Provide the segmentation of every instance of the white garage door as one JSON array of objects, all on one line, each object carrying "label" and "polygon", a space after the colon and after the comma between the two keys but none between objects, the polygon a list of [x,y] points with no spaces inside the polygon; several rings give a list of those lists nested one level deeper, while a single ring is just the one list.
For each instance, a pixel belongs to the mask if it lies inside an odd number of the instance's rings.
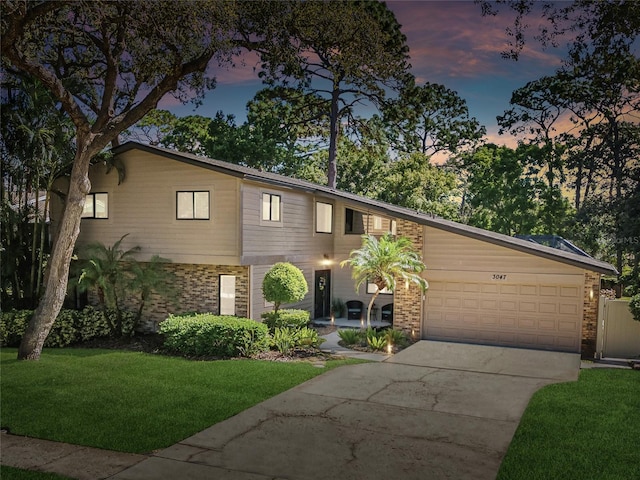
[{"label": "white garage door", "polygon": [[574,352],[580,352],[582,309],[583,277],[579,276],[492,274],[473,274],[459,272],[459,275],[449,275],[444,279],[430,281],[430,286],[426,296],[425,321],[422,335],[426,339],[490,344]]}]

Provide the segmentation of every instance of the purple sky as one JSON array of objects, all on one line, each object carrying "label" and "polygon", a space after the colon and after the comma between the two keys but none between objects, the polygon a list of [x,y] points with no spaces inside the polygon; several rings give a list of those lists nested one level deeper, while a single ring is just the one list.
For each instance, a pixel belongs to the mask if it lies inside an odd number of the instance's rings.
[{"label": "purple sky", "polygon": [[[412,72],[420,85],[425,82],[439,83],[455,91],[467,102],[471,114],[487,127],[489,141],[514,145],[513,139],[497,135],[496,115],[502,114],[509,106],[509,101],[512,91],[544,75],[552,74],[560,64],[560,57],[557,51],[551,50],[544,51],[534,40],[529,40],[518,62],[503,59],[500,54],[506,45],[505,27],[511,24],[512,17],[504,13],[495,17],[482,17],[480,7],[471,1],[392,1],[386,2],[401,24],[410,49]],[[194,112],[199,115],[213,116],[217,110],[236,115],[238,123],[245,121],[245,105],[263,86],[253,69],[256,63],[256,56],[245,56],[245,65],[219,72],[217,87],[205,97],[204,104]],[[169,100],[161,103],[160,108],[167,108],[179,116],[194,114],[193,105],[177,105]]]}]

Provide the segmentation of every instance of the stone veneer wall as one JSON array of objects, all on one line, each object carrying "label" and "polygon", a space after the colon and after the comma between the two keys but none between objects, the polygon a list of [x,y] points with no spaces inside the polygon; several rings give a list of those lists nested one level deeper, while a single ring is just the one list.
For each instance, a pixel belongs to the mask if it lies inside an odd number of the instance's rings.
[{"label": "stone veneer wall", "polygon": [[583,316],[581,342],[581,357],[591,359],[595,356],[596,348],[597,328],[600,292],[600,274],[593,272],[586,272],[585,276],[583,304]]},{"label": "stone veneer wall", "polygon": [[[421,339],[422,313],[422,291],[418,286],[412,283],[406,289],[403,280],[398,280],[398,284],[394,296],[393,325],[395,329],[403,331],[411,336],[415,339]],[[423,243],[424,239],[424,227],[416,223],[400,219],[397,223],[397,235],[409,238],[412,242],[415,250],[422,254],[424,247]]]},{"label": "stone veneer wall", "polygon": [[[162,267],[172,272],[176,277],[177,300],[175,304],[168,299],[155,294],[148,300],[142,314],[140,329],[146,331],[156,331],[160,322],[167,318],[170,313],[177,314],[192,312],[204,313],[206,312],[219,313],[219,275],[236,275],[236,316],[247,317],[249,310],[249,276],[248,267],[238,266],[202,265],[169,263]],[[127,297],[124,308],[134,310],[138,305],[137,299]],[[97,296],[93,292],[89,297],[89,304],[97,305]]]}]

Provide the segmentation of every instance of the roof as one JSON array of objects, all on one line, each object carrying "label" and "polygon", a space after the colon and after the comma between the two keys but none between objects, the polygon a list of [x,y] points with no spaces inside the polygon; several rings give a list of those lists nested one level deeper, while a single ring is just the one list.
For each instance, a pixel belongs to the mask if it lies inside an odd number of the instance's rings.
[{"label": "roof", "polygon": [[130,141],[113,148],[113,154],[119,154],[132,150],[139,150],[155,154],[178,161],[247,180],[274,185],[279,187],[295,189],[318,196],[347,201],[367,209],[374,209],[392,216],[490,243],[600,273],[617,274],[617,269],[608,263],[574,253],[560,250],[544,245],[440,218],[431,214],[426,214],[410,209],[372,199],[302,180],[208,158],[155,146]]}]

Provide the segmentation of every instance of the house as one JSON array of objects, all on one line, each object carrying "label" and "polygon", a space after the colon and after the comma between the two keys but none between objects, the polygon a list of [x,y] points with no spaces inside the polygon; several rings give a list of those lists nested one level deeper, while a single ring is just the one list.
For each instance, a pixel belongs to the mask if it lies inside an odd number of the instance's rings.
[{"label": "house", "polygon": [[[423,274],[431,286],[425,296],[417,287],[399,287],[394,294],[380,294],[379,307],[393,305],[393,325],[417,338],[482,343],[575,352],[591,357],[594,351],[601,274],[616,273],[615,267],[590,257],[479,229],[296,179],[153,146],[129,142],[113,149],[126,169],[126,180],[119,185],[116,173],[107,174],[104,166],[96,165],[89,171],[92,188],[87,201],[78,244],[99,241],[109,246],[126,233],[124,248],[141,246],[141,262],[155,254],[173,260],[169,267],[179,279],[180,311],[206,311],[243,316],[259,320],[263,312],[271,308],[261,296],[263,274],[276,262],[289,261],[303,270],[311,291],[297,307],[309,310],[313,318],[328,317],[332,299],[359,300],[366,305],[372,296],[364,287],[356,293],[349,269],[338,266],[353,249],[360,247],[363,232],[379,235],[389,232],[408,237],[423,256],[427,269]],[[153,327],[174,308],[159,300],[147,310],[147,319]]]}]

